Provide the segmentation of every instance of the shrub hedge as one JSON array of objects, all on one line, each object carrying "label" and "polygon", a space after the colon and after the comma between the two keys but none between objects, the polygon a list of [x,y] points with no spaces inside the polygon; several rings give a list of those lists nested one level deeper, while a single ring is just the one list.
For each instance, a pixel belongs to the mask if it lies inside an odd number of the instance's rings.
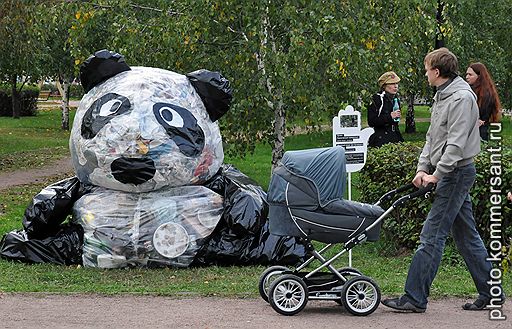
[{"label": "shrub hedge", "polygon": [[[492,151],[492,147],[497,148],[499,144],[491,144],[483,143],[482,151],[475,159],[477,174],[476,180],[471,192],[474,214],[477,225],[485,244],[489,247],[491,222],[491,198],[494,193],[496,198],[501,197],[501,206],[494,209],[495,218],[501,218],[501,227],[495,226],[495,229],[500,228],[502,245],[509,245],[512,237],[512,203],[506,200],[506,193],[512,189],[512,149],[503,147],[500,152]],[[358,187],[360,194],[361,201],[367,203],[375,203],[385,192],[410,182],[415,174],[417,162],[423,143],[406,143],[388,144],[380,148],[369,148],[366,166],[359,173]],[[430,208],[432,200],[423,198],[411,201],[392,213],[384,222],[381,235],[386,252],[395,252],[404,248],[413,249],[417,247],[422,226]],[[500,164],[500,171],[495,167],[491,173],[491,153],[494,160]],[[495,180],[494,189],[501,189],[500,193],[491,191],[491,176]],[[495,181],[499,175],[501,181]],[[501,214],[496,214],[499,209]],[[500,183],[499,187],[496,183]]]},{"label": "shrub hedge", "polygon": [[[21,103],[20,108],[20,116],[35,116],[37,108],[37,100],[39,93],[39,89],[34,86],[24,86],[20,94],[20,99]],[[12,100],[11,93],[12,93],[10,85],[0,85],[0,116],[12,116]]]}]

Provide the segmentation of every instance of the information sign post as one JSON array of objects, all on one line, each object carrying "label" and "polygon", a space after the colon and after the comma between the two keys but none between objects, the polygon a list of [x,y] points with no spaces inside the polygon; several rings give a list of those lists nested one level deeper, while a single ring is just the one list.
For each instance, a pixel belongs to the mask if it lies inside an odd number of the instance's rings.
[{"label": "information sign post", "polygon": [[[351,173],[356,172],[363,168],[366,162],[368,141],[370,136],[374,133],[374,128],[369,128],[361,129],[361,113],[354,110],[353,106],[349,105],[343,110],[340,110],[337,116],[333,117],[333,146],[342,146],[345,150],[346,164],[346,168],[348,175],[348,199],[352,201],[351,180]],[[349,254],[349,266],[352,267],[352,255],[350,249]]]}]

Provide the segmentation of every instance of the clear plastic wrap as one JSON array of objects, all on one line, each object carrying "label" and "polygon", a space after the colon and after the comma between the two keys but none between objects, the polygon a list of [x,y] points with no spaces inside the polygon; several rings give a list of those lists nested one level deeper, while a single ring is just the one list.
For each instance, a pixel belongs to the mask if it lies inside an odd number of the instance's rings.
[{"label": "clear plastic wrap", "polygon": [[162,69],[146,67],[132,67],[131,70],[119,73],[94,87],[82,98],[75,117],[70,139],[70,146],[73,163],[76,173],[82,183],[130,192],[147,192],[162,188],[203,183],[213,176],[219,169],[223,161],[223,153],[221,136],[217,123],[212,122],[200,97],[186,76]]},{"label": "clear plastic wrap", "polygon": [[214,230],[222,214],[224,201],[220,195],[203,186],[182,186],[145,193],[129,193],[100,188],[84,196],[75,203],[73,210],[73,221],[82,225],[84,229],[83,264],[90,267],[111,268],[134,266],[161,267],[161,266],[186,267],[190,265],[204,241]]}]

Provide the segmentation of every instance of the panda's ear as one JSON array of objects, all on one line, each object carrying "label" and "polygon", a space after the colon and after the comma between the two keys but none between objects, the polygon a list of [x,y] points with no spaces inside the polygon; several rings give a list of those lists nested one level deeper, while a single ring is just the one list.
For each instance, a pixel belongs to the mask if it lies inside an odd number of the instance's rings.
[{"label": "panda's ear", "polygon": [[218,72],[213,72],[202,69],[189,73],[186,75],[194,88],[201,98],[205,106],[211,120],[214,122],[224,115],[228,111],[232,98],[232,90],[229,81]]},{"label": "panda's ear", "polygon": [[95,86],[121,72],[131,70],[129,66],[126,63],[123,56],[117,53],[110,51],[104,49],[96,52],[83,63],[80,68],[80,81],[86,93],[91,90]]}]

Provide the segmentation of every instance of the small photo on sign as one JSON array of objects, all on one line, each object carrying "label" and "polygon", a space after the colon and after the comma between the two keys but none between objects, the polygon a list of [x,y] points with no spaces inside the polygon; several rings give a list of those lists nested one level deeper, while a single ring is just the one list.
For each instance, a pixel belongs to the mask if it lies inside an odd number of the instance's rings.
[{"label": "small photo on sign", "polygon": [[340,116],[340,127],[345,128],[354,128],[358,127],[358,116],[356,115],[344,115]]}]

